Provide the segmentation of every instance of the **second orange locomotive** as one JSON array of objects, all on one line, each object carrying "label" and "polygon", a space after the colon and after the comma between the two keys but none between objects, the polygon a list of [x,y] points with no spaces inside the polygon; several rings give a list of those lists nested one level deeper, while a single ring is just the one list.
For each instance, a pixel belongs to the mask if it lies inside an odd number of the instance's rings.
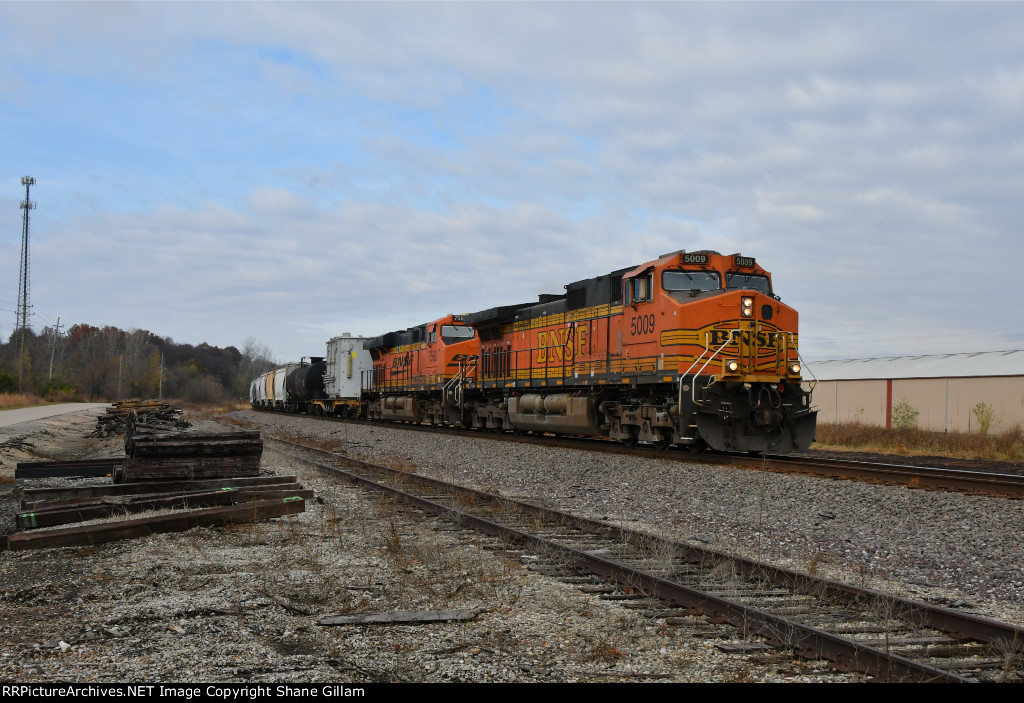
[{"label": "second orange locomotive", "polygon": [[810,393],[801,386],[797,312],[774,296],[770,274],[748,256],[678,251],[644,264],[566,285],[564,295],[541,296],[540,302],[499,307],[463,315],[451,315],[407,330],[386,334],[363,343],[373,357],[373,371],[363,373],[361,413],[368,418],[480,428],[605,437],[632,445],[642,440],[662,449],[671,445],[745,451],[789,451],[808,447],[814,437],[816,412],[810,408]]}]

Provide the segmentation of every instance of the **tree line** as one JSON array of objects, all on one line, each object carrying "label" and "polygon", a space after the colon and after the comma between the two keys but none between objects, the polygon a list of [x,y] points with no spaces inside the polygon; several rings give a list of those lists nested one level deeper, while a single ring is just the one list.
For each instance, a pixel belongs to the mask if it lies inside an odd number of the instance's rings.
[{"label": "tree line", "polygon": [[251,379],[275,366],[270,349],[251,338],[246,339],[241,349],[231,346],[221,348],[204,343],[198,345],[180,344],[142,329],[123,330],[112,326],[97,327],[86,324],[76,324],[62,333],[48,326],[38,334],[28,328],[24,332],[24,354],[19,350],[23,332],[18,330],[4,343],[0,343],[0,393],[27,392],[55,400],[113,401],[130,398],[179,398],[186,402],[209,403],[247,399]]}]

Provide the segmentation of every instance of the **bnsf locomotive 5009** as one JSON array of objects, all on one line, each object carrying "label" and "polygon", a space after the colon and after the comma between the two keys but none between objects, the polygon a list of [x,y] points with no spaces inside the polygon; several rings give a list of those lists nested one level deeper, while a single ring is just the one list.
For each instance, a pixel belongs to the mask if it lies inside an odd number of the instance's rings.
[{"label": "bnsf locomotive 5009", "polygon": [[773,294],[771,275],[748,256],[678,251],[650,262],[569,284],[564,295],[541,295],[539,302],[505,306],[462,315],[453,315],[370,339],[345,335],[327,342],[327,356],[312,358],[309,364],[288,364],[253,381],[251,392],[253,407],[458,427],[603,437],[630,445],[645,441],[659,448],[682,445],[694,450],[787,451],[808,447],[814,438],[816,412],[810,408],[810,392],[801,386],[801,363],[797,346],[798,314]]}]

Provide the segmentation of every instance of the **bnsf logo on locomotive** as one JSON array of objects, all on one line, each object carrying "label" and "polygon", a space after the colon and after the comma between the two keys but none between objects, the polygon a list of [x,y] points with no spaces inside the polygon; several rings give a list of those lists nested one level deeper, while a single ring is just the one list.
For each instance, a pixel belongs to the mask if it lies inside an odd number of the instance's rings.
[{"label": "bnsf logo on locomotive", "polygon": [[[735,344],[738,337],[742,336],[742,341],[748,345],[755,341],[758,347],[764,348],[777,349],[780,335],[777,331],[758,331],[755,336],[752,331],[747,330],[740,333],[740,335],[733,334],[731,343]],[[730,330],[726,330],[715,329],[709,331],[710,344],[714,347],[719,347],[726,343],[730,338]]]},{"label": "bnsf logo on locomotive", "polygon": [[588,340],[589,330],[586,325],[576,325],[575,330],[575,345],[573,341],[570,328],[558,329],[547,331],[539,331],[537,335],[537,355],[534,363],[562,362],[560,361],[570,362],[581,353]]}]

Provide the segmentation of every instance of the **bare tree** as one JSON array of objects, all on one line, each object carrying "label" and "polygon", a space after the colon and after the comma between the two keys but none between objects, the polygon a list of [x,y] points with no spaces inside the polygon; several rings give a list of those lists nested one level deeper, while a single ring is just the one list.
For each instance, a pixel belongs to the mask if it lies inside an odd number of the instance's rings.
[{"label": "bare tree", "polygon": [[240,353],[241,355],[239,363],[237,387],[241,392],[245,390],[251,381],[264,372],[274,368],[276,364],[273,359],[273,354],[268,346],[258,342],[255,338],[249,337],[244,340]]}]

